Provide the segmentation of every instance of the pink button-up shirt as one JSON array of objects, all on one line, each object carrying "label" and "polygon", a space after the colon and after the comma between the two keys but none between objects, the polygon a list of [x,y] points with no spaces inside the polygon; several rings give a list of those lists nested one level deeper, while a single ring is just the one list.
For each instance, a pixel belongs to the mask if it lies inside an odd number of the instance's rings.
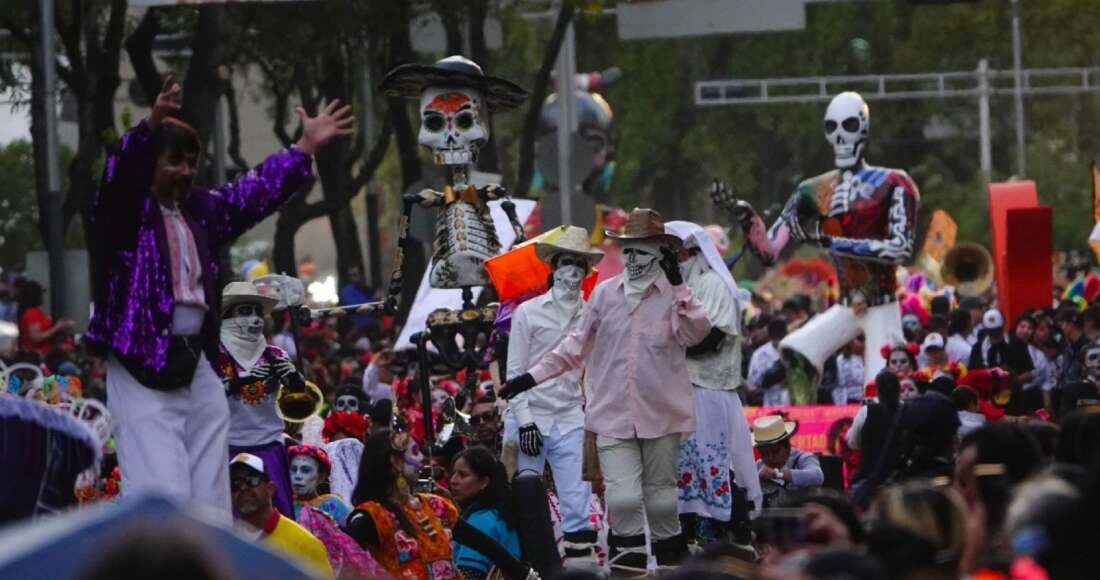
[{"label": "pink button-up shirt", "polygon": [[584,364],[586,372],[586,429],[600,435],[623,439],[637,438],[652,439],[675,433],[692,433],[695,429],[693,394],[686,365],[685,348],[703,340],[711,329],[704,308],[686,285],[672,287],[663,275],[659,276],[633,312],[629,311],[625,298],[624,281],[620,274],[596,286],[579,326],[529,371],[536,382],[540,383]]}]

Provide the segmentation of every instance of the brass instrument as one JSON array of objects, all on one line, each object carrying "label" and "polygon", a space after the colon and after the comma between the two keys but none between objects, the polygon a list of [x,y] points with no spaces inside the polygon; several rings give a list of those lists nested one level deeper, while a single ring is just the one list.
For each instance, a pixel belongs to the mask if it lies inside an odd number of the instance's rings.
[{"label": "brass instrument", "polygon": [[976,297],[983,296],[992,289],[994,278],[994,266],[993,257],[986,248],[979,244],[971,242],[963,242],[953,247],[946,255],[940,272],[944,283],[955,287],[958,294],[964,297]]},{"label": "brass instrument", "polygon": [[299,392],[291,391],[286,385],[282,385],[278,391],[276,400],[278,411],[283,420],[289,423],[302,423],[321,412],[324,401],[323,394],[319,387],[313,382],[305,380],[305,390]]}]

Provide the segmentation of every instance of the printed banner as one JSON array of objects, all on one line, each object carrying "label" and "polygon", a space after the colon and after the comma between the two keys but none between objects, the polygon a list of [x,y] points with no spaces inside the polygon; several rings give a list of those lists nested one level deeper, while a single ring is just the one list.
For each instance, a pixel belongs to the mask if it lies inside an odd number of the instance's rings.
[{"label": "printed banner", "polygon": [[831,429],[843,420],[853,418],[861,405],[802,405],[800,406],[774,407],[744,407],[744,413],[750,424],[758,417],[775,414],[782,412],[787,419],[798,423],[798,427],[792,438],[792,446],[808,453],[830,453],[828,437]]}]

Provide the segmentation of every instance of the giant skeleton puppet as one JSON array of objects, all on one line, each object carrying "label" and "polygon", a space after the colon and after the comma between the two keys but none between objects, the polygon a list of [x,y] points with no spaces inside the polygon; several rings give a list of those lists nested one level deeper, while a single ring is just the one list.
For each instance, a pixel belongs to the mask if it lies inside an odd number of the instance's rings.
[{"label": "giant skeleton puppet", "polygon": [[815,244],[828,252],[838,272],[841,301],[790,334],[780,343],[795,404],[816,402],[815,378],[821,375],[825,359],[861,333],[865,334],[865,381],[869,381],[885,366],[880,351],[883,345],[904,341],[896,292],[896,267],[912,256],[920,192],[911,178],[904,170],[867,165],[864,156],[870,129],[869,108],[859,94],[847,91],[834,97],[827,108],[824,121],[825,136],[834,149],[836,169],[803,181],[787,202],[777,221],[768,230],[760,217],[747,202],[734,198],[716,181],[713,194],[716,203],[729,206],[745,232],[748,245],[765,264],[773,264],[790,241]]},{"label": "giant skeleton puppet", "polygon": [[[444,167],[446,183],[442,192],[429,189],[405,197],[405,210],[390,291],[391,299],[401,291],[403,261],[410,212],[413,204],[439,209],[429,283],[435,288],[454,289],[488,285],[490,281],[484,267],[485,260],[499,253],[501,247],[486,202],[506,197],[503,188],[497,185],[477,187],[470,182],[470,173],[476,163],[479,149],[489,140],[489,114],[513,109],[526,99],[527,91],[509,81],[485,75],[477,64],[461,56],[450,56],[430,65],[409,64],[400,66],[388,73],[380,87],[386,95],[419,99],[421,123],[418,142],[431,151],[435,163]],[[502,206],[511,218],[518,237],[522,239],[522,228],[514,216],[514,206],[506,199]]]}]

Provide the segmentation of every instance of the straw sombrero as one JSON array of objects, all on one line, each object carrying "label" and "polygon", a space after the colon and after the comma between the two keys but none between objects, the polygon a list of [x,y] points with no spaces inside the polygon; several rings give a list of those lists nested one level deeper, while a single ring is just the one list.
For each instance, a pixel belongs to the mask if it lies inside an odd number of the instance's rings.
[{"label": "straw sombrero", "polygon": [[586,259],[591,267],[599,263],[604,255],[603,251],[591,246],[588,232],[583,228],[575,226],[567,226],[564,232],[553,242],[540,242],[536,243],[535,251],[538,258],[543,261],[549,263],[554,255],[561,253],[567,253],[577,255]]},{"label": "straw sombrero", "polygon": [[785,421],[783,417],[779,415],[768,415],[757,418],[754,422],[751,429],[754,446],[767,445],[778,443],[792,436],[797,428],[797,422],[791,421]]}]

